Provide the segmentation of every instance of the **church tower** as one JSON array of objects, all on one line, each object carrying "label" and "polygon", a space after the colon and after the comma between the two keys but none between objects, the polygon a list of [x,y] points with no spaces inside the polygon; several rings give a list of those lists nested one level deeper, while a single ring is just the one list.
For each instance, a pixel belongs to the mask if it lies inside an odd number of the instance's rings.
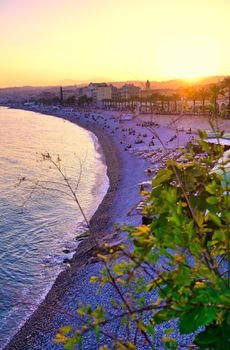
[{"label": "church tower", "polygon": [[145,85],[146,86],[146,90],[150,90],[151,88],[149,80],[148,79]]}]

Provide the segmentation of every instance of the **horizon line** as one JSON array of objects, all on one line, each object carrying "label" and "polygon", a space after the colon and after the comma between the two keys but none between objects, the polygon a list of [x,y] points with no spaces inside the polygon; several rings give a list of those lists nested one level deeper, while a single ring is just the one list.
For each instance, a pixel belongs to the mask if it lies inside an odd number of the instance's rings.
[{"label": "horizon line", "polygon": [[[214,78],[220,78],[230,76],[227,74],[223,74],[219,75],[215,75],[205,76],[195,78],[173,78],[166,80],[157,80],[152,79],[140,80],[136,79],[124,80],[113,80],[103,79],[99,81],[99,80],[93,78],[82,81],[76,81],[73,79],[65,79],[59,83],[54,84],[40,85],[31,85],[27,84],[23,85],[5,86],[0,87],[0,89],[6,89],[27,88],[53,88],[63,86],[85,85],[92,83],[104,82],[105,83],[117,83],[136,82],[143,83],[147,81],[151,82],[160,83],[165,83],[175,81],[189,82],[193,82],[195,83],[201,81],[199,80]],[[69,83],[64,83],[64,82],[69,80]]]}]

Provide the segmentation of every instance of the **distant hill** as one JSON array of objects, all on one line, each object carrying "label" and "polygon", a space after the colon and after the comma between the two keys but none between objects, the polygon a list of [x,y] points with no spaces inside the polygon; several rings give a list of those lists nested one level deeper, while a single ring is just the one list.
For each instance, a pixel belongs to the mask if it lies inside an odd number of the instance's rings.
[{"label": "distant hill", "polygon": [[[192,79],[185,79],[187,80],[180,79],[176,79],[165,81],[158,81],[152,80],[150,81],[152,89],[176,89],[192,85],[204,85],[216,83],[223,79],[225,77],[223,76],[212,76],[210,77],[203,77],[199,79],[194,80]],[[89,82],[105,82],[109,84],[113,84],[115,86],[119,88],[125,84],[133,84],[140,87],[141,88],[145,88],[145,85],[146,81],[135,80],[119,81],[114,81],[106,79],[101,77],[102,78],[93,78],[86,81],[80,81],[68,79],[60,81],[60,85],[62,85],[66,87],[76,86],[77,87],[85,86],[89,84]]]},{"label": "distant hill", "polygon": [[[43,92],[52,92],[59,96],[59,89],[61,85],[66,89],[74,89],[88,85],[90,81],[81,82],[73,80],[67,79],[69,80],[60,81],[60,83],[55,86],[41,86],[37,87],[31,86],[0,88],[0,98],[11,98],[14,100],[31,99],[35,98]],[[177,79],[165,81],[150,81],[151,87],[152,89],[163,90],[178,90],[190,86],[199,86],[212,84],[217,83],[222,80],[225,76],[213,76],[209,77],[204,77],[197,80],[188,79],[188,80]],[[145,81],[140,81],[134,80],[130,81],[109,81],[103,78],[95,78],[90,80],[93,82],[105,82],[113,85],[119,88],[125,84],[133,84],[143,89],[145,88]]]},{"label": "distant hill", "polygon": [[[150,81],[151,87],[153,89],[177,89],[189,86],[196,86],[212,84],[217,83],[222,80],[225,76],[213,76],[211,77],[205,77],[195,80],[189,79],[185,80],[181,79],[177,79],[158,82],[160,81]],[[125,84],[133,84],[140,87],[141,88],[145,88],[145,83],[147,82],[132,80],[134,81],[116,82],[111,82],[114,86],[119,87],[120,87]]]},{"label": "distant hill", "polygon": [[93,78],[85,80],[80,80],[82,81],[71,79],[65,79],[58,82],[57,85],[66,86],[85,86],[89,84],[90,82],[94,83],[99,82],[104,82],[109,83],[107,82],[111,80],[110,79],[102,77],[96,77],[94,78]]},{"label": "distant hill", "polygon": [[22,87],[0,88],[0,103],[5,103],[10,102],[14,103],[29,102],[34,100],[40,97],[41,93],[48,92],[48,93],[52,93],[56,95],[59,95],[60,87],[56,86],[57,87],[37,87],[25,86],[23,87]]}]

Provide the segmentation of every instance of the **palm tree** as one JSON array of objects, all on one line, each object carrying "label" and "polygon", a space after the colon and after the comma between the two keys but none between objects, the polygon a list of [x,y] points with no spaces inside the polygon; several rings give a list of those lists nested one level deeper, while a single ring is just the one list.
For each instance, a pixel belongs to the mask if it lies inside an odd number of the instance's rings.
[{"label": "palm tree", "polygon": [[213,102],[214,108],[213,116],[215,121],[215,130],[218,131],[219,131],[217,115],[217,100],[220,94],[221,96],[223,93],[221,86],[217,84],[215,84],[210,87],[211,98],[211,102]]},{"label": "palm tree", "polygon": [[68,97],[68,98],[64,100],[64,105],[69,106],[75,106],[76,102],[76,97],[75,96],[72,96]]},{"label": "palm tree", "polygon": [[206,89],[208,88],[203,87],[199,89],[198,92],[198,97],[202,102],[202,113],[204,114],[205,105],[205,101],[209,96],[210,94],[208,90]]},{"label": "palm tree", "polygon": [[139,99],[138,96],[133,96],[129,99],[131,99],[131,105],[132,111],[133,113],[136,108],[138,100]]},{"label": "palm tree", "polygon": [[150,109],[152,114],[153,110],[153,106],[155,105],[156,107],[157,102],[159,99],[159,94],[157,93],[153,93],[148,99],[150,103]]},{"label": "palm tree", "polygon": [[171,96],[172,101],[174,101],[174,110],[176,114],[177,112],[177,100],[178,102],[181,98],[179,94],[175,93],[174,92]]},{"label": "palm tree", "polygon": [[167,96],[167,95],[163,98],[165,98],[165,102],[167,102],[167,113],[170,113],[170,103],[172,99],[171,96]]},{"label": "palm tree", "polygon": [[166,99],[166,96],[164,95],[159,94],[158,101],[162,102],[161,103],[161,112],[162,112],[166,111],[164,109],[164,103]]},{"label": "palm tree", "polygon": [[141,97],[139,98],[140,106],[140,111],[143,112],[143,107],[142,109],[144,103],[145,105],[145,109],[146,107],[146,98],[145,97]]},{"label": "palm tree", "polygon": [[119,96],[116,100],[116,104],[118,109],[121,110],[122,109],[122,105],[123,99],[120,97]]},{"label": "palm tree", "polygon": [[198,99],[198,95],[197,90],[193,87],[188,87],[186,90],[186,97],[191,100],[193,101],[193,113],[195,113],[196,105],[196,100]]},{"label": "palm tree", "polygon": [[219,96],[220,95],[222,94],[222,90],[220,86],[217,84],[215,84],[210,87],[211,102],[213,102],[214,108],[214,113],[215,117],[217,113],[217,100]]},{"label": "palm tree", "polygon": [[92,103],[92,97],[88,97],[87,95],[84,95],[79,97],[77,102],[79,106],[81,106],[88,105]]},{"label": "palm tree", "polygon": [[230,77],[228,76],[229,77],[225,77],[223,81],[221,82],[222,88],[223,86],[224,91],[227,90],[228,100],[228,109],[230,109]]}]

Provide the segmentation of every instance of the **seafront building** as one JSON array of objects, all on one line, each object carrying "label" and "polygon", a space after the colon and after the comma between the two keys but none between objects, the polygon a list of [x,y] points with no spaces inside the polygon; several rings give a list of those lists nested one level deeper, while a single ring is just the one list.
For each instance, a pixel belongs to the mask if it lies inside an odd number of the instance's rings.
[{"label": "seafront building", "polygon": [[92,99],[93,103],[99,104],[102,103],[103,100],[107,100],[112,98],[112,90],[111,86],[106,84],[107,83],[90,83],[88,86],[88,96],[93,98]]},{"label": "seafront building", "polygon": [[[27,104],[35,103],[46,106],[56,106],[61,105],[74,107],[79,102],[79,106],[87,106],[102,107],[108,109],[113,109],[127,112],[130,111],[138,113],[181,114],[210,114],[210,91],[211,83],[204,86],[190,87],[190,91],[194,91],[193,95],[188,93],[188,89],[182,87],[177,89],[169,88],[158,88],[152,86],[148,79],[145,84],[141,83],[141,87],[131,83],[125,83],[123,84],[118,82],[113,84],[102,82],[95,83],[91,82],[89,85],[74,86],[39,88],[24,88],[0,89],[0,103]],[[230,115],[229,110],[229,93],[225,90],[225,96],[219,94],[216,99],[216,108],[217,112],[226,111],[226,115]],[[202,88],[207,91],[207,93],[204,100],[200,92]]]},{"label": "seafront building", "polygon": [[141,92],[139,94],[140,98],[147,98],[151,96],[155,93],[155,91],[151,89],[151,85],[149,81],[148,79],[145,85],[145,88],[139,91]]},{"label": "seafront building", "polygon": [[[125,84],[120,88],[115,87],[111,84],[101,83],[90,83],[87,88],[84,89],[84,94],[89,97],[91,97],[94,104],[101,105],[104,100],[115,100],[122,99],[127,100],[131,98],[132,97],[139,97],[140,88],[132,84]],[[83,93],[83,91],[80,92]]]},{"label": "seafront building", "polygon": [[115,86],[111,84],[110,84],[112,91],[112,100],[119,100],[117,99],[121,98],[121,96],[120,89]]},{"label": "seafront building", "polygon": [[120,90],[120,95],[122,99],[128,99],[132,97],[139,97],[140,88],[132,84],[126,84],[122,86]]}]

